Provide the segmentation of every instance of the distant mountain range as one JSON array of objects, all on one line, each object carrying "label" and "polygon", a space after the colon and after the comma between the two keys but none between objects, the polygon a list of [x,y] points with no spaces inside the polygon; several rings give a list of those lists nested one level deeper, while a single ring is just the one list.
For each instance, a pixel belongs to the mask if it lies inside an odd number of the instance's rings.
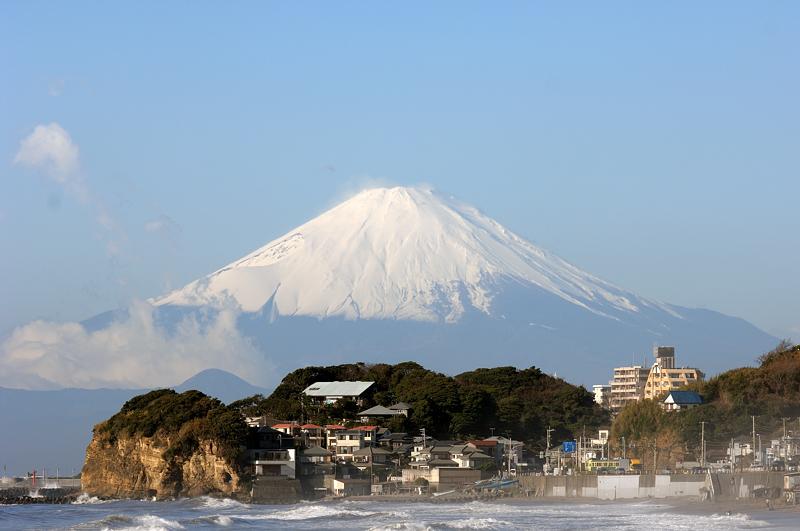
[{"label": "distant mountain range", "polygon": [[[63,476],[78,472],[82,467],[85,449],[91,438],[93,425],[117,413],[124,402],[149,389],[66,389],[51,391],[36,391],[4,388],[0,387],[0,466],[6,466],[9,474],[22,474],[35,468],[39,472],[46,467],[48,475],[55,476],[57,467]],[[266,390],[253,385],[230,373],[215,368],[200,372],[174,388],[179,392],[195,389],[216,397],[227,403],[256,394],[269,394]]]}]

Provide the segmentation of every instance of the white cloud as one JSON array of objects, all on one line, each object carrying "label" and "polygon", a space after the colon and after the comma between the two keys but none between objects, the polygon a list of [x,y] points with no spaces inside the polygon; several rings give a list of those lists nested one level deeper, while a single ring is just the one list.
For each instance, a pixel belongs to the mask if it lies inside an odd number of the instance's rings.
[{"label": "white cloud", "polygon": [[47,388],[77,387],[86,388],[110,387],[115,388],[132,388],[174,386],[206,368],[221,368],[257,384],[272,383],[273,367],[253,344],[239,333],[236,326],[237,310],[223,309],[207,322],[186,316],[170,331],[156,323],[153,306],[146,302],[136,301],[128,308],[128,317],[97,331],[87,331],[80,323],[59,323],[36,321],[16,329],[0,347],[0,385],[10,387]]},{"label": "white cloud", "polygon": [[14,159],[14,163],[42,171],[60,184],[65,185],[75,180],[79,167],[79,148],[72,140],[68,132],[57,123],[53,122],[47,125],[37,125],[32,133],[21,141],[19,149]]}]

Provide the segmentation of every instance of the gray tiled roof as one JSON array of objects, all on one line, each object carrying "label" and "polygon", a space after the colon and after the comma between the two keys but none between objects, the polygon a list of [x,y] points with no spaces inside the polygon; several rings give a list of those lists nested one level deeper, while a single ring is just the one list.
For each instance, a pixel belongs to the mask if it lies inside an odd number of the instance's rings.
[{"label": "gray tiled roof", "polygon": [[459,454],[464,453],[464,452],[467,447],[467,445],[454,445],[450,447],[450,453],[453,454]]},{"label": "gray tiled roof", "polygon": [[353,452],[352,455],[357,456],[382,455],[391,455],[391,452],[379,447],[365,447]]},{"label": "gray tiled roof", "polygon": [[470,459],[489,459],[489,460],[493,459],[493,458],[482,452],[479,451],[469,454]]},{"label": "gray tiled roof", "polygon": [[302,451],[303,455],[308,456],[329,456],[333,454],[326,449],[318,446],[312,446],[307,448]]},{"label": "gray tiled roof", "polygon": [[385,407],[380,405],[377,405],[373,407],[359,413],[357,414],[360,416],[394,416],[398,415],[398,412]]},{"label": "gray tiled roof", "polygon": [[304,392],[307,396],[321,397],[328,396],[359,396],[372,386],[375,382],[357,381],[334,381],[332,382],[316,382],[305,389]]}]

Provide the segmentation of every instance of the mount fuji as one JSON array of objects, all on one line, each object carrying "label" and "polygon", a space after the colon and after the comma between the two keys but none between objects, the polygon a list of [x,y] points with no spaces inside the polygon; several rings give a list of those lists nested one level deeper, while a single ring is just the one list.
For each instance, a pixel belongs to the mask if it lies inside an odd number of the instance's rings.
[{"label": "mount fuji", "polygon": [[277,369],[292,369],[305,364],[417,360],[450,374],[470,367],[499,365],[536,366],[582,384],[606,382],[613,366],[629,364],[633,352],[646,352],[653,343],[676,345],[680,363],[698,367],[710,373],[752,362],[754,357],[774,345],[777,340],[741,319],[706,310],[685,308],[646,298],[594,276],[522,238],[473,207],[425,188],[393,187],[366,190],[238,260],[179,289],[150,301],[166,326],[191,312],[207,314],[234,307],[239,313],[237,327],[259,347]]}]

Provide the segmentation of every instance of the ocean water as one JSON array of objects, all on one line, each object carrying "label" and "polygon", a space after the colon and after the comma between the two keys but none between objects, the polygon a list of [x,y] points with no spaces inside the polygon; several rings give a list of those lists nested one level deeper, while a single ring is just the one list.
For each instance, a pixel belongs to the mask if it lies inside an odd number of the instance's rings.
[{"label": "ocean water", "polygon": [[141,530],[212,529],[384,530],[519,529],[560,530],[576,529],[669,530],[800,529],[800,513],[766,513],[752,517],[742,514],[686,514],[670,506],[651,501],[620,503],[485,502],[481,501],[458,503],[412,503],[357,501],[312,502],[280,506],[250,505],[230,500],[204,497],[167,502],[127,501],[102,502],[83,496],[78,503],[70,505],[34,505],[0,506],[0,529]]}]

